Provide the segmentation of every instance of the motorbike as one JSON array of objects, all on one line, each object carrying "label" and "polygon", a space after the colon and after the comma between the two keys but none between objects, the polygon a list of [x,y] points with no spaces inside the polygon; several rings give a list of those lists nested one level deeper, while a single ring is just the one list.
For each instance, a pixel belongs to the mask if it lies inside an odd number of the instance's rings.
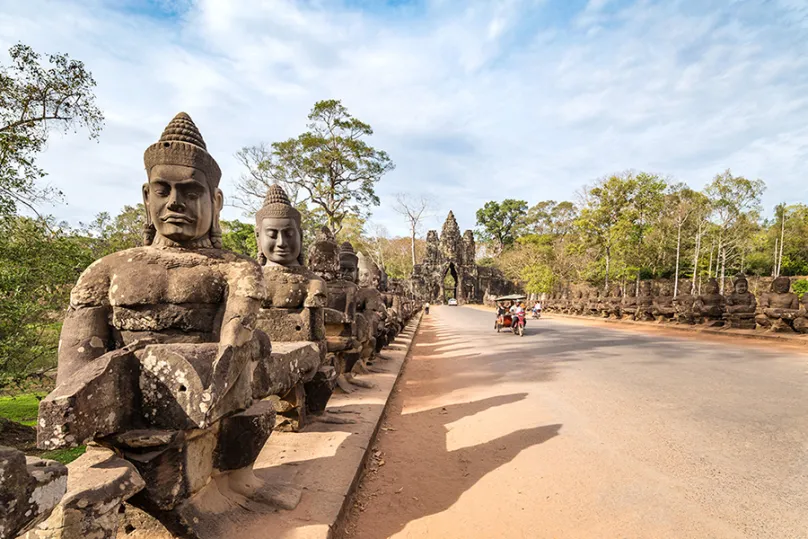
[{"label": "motorbike", "polygon": [[524,336],[524,330],[526,322],[525,313],[522,312],[518,313],[513,313],[511,316],[512,319],[511,328],[514,335]]},{"label": "motorbike", "polygon": [[539,319],[541,316],[541,311],[539,310],[533,310],[532,313],[532,318],[535,319]]}]

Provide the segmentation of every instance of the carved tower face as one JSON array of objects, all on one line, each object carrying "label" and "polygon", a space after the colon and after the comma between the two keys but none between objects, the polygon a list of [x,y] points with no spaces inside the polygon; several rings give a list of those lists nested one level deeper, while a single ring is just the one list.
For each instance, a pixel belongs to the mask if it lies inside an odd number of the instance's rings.
[{"label": "carved tower face", "polygon": [[442,255],[446,261],[452,261],[461,262],[462,247],[463,245],[459,227],[452,212],[450,211],[444,224],[441,232],[440,241],[440,247]]},{"label": "carved tower face", "polygon": [[260,252],[259,261],[263,264],[267,264],[279,266],[298,266],[303,264],[302,249],[303,241],[301,223],[301,216],[298,210],[294,208],[284,190],[278,184],[272,184],[268,190],[263,207],[256,214],[256,229],[257,241]]},{"label": "carved tower face", "polygon": [[720,288],[718,283],[715,278],[709,278],[705,284],[705,290],[707,295],[711,295],[718,294]]},{"label": "carved tower face", "polygon": [[[188,166],[163,164],[154,166],[149,173],[149,182],[144,188],[144,200],[150,219],[156,230],[157,235],[181,244],[199,239],[208,235],[212,225],[214,211],[218,212],[220,208],[219,203],[215,209],[205,172]],[[216,203],[222,199],[220,193]]]},{"label": "carved tower face", "polygon": [[779,294],[784,294],[789,292],[790,288],[790,279],[787,277],[781,276],[774,279],[771,286],[772,291]]},{"label": "carved tower face", "polygon": [[297,265],[301,250],[301,233],[295,221],[289,218],[264,218],[259,229],[259,246],[262,252],[266,257],[268,262],[276,265],[287,266]]},{"label": "carved tower face", "polygon": [[143,155],[149,181],[141,187],[147,216],[146,244],[177,245],[187,247],[219,247],[220,232],[218,225],[218,216],[223,204],[223,194],[218,188],[221,172],[217,164],[207,151],[205,142],[193,121],[186,113],[179,113],[167,125],[158,142],[148,147]]}]

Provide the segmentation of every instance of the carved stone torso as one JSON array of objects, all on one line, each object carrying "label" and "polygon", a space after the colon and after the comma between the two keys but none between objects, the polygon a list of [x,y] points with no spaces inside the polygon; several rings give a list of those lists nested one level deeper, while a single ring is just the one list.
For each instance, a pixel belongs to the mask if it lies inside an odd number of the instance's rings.
[{"label": "carved stone torso", "polygon": [[327,283],[328,296],[327,307],[343,314],[347,321],[352,321],[356,314],[356,310],[358,287],[355,283],[343,280],[334,280]]},{"label": "carved stone torso", "polygon": [[761,308],[766,309],[766,308],[777,309],[795,310],[799,309],[799,303],[798,296],[791,292],[782,293],[772,292],[767,292],[761,299]]},{"label": "carved stone torso", "polygon": [[109,255],[95,262],[82,274],[71,294],[71,306],[109,306],[116,348],[146,337],[156,338],[161,342],[214,342],[218,340],[218,332],[229,286],[238,286],[252,298],[263,299],[259,266],[248,258],[226,251],[212,248],[193,251],[177,248],[137,247]]},{"label": "carved stone torso", "polygon": [[725,306],[725,297],[719,293],[706,293],[698,296],[694,303],[693,309],[695,313],[710,317],[719,317],[724,314]]},{"label": "carved stone torso", "polygon": [[731,314],[750,314],[755,312],[757,304],[755,296],[751,292],[742,293],[734,292],[727,297],[726,300],[727,312]]},{"label": "carved stone torso", "polygon": [[327,300],[327,292],[325,281],[303,266],[281,266],[267,265],[262,268],[266,290],[266,297],[263,305],[265,309],[270,307],[292,309],[308,306],[313,307],[324,307]]}]

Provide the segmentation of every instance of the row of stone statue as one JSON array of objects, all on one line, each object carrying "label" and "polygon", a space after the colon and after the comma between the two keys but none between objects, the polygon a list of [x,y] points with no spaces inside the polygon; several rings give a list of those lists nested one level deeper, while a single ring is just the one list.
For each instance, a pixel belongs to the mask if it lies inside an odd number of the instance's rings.
[{"label": "row of stone statue", "polygon": [[639,293],[635,293],[633,286],[628,288],[624,296],[620,285],[611,285],[608,296],[596,291],[577,290],[571,299],[568,291],[553,293],[544,306],[546,311],[560,313],[642,321],[675,322],[682,324],[706,324],[713,327],[760,330],[789,333],[808,333],[808,311],[806,307],[807,293],[802,300],[790,290],[791,284],[789,277],[779,276],[772,281],[770,290],[762,294],[759,299],[750,291],[747,277],[738,274],[733,281],[733,291],[726,296],[720,293],[718,281],[713,278],[707,279],[702,294],[679,293],[674,296],[673,285],[666,281],[655,291],[650,280],[639,282]]},{"label": "row of stone statue", "polygon": [[108,255],[89,266],[74,286],[59,342],[57,386],[39,405],[38,446],[47,450],[90,443],[87,453],[69,466],[69,490],[51,516],[40,523],[49,509],[41,494],[49,487],[55,501],[64,476],[53,463],[27,462],[9,457],[0,472],[14,471],[16,484],[0,487],[0,499],[15,507],[0,524],[0,537],[11,537],[27,528],[27,537],[115,537],[124,499],[159,520],[176,537],[221,537],[220,513],[256,505],[291,508],[299,501],[300,490],[275,488],[258,478],[252,466],[274,429],[299,430],[312,421],[346,422],[325,408],[337,385],[345,391],[372,386],[360,376],[380,366],[374,363],[384,346],[399,333],[418,307],[370,260],[347,244],[338,245],[329,229],[323,228],[308,249],[308,266],[304,265],[302,218],[281,187],[273,184],[255,218],[259,255],[257,261],[222,249],[219,215],[224,200],[218,186],[221,173],[191,118],[182,112],[169,123],[158,142],[149,147],[143,156],[149,181],[142,188],[147,217],[143,246]]}]

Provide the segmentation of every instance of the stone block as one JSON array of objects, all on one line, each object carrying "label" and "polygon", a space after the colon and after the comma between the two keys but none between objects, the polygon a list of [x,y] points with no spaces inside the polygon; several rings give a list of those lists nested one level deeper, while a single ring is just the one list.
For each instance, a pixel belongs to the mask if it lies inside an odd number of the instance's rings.
[{"label": "stone block", "polygon": [[314,378],[304,386],[306,397],[306,409],[308,414],[319,414],[324,412],[328,402],[336,386],[337,372],[333,366],[325,365],[320,367]]},{"label": "stone block", "polygon": [[325,337],[323,329],[323,308],[313,308],[305,307],[297,309],[274,307],[270,308],[261,308],[256,326],[268,334],[273,343],[280,342],[311,341],[320,341]]},{"label": "stone block", "polygon": [[259,401],[247,410],[225,418],[221,420],[217,445],[214,452],[214,466],[221,471],[228,471],[243,468],[250,465],[255,461],[274,428],[276,412],[272,403],[268,401]]},{"label": "stone block", "polygon": [[38,446],[43,449],[54,449],[79,446],[96,437],[108,435],[131,428],[136,424],[140,414],[139,392],[138,388],[139,366],[135,352],[125,348],[105,354],[90,362],[57,387],[39,403]]},{"label": "stone block", "polygon": [[254,399],[260,400],[272,395],[280,395],[285,394],[298,384],[312,379],[323,361],[319,345],[312,342],[274,342],[271,355],[263,356],[259,361],[253,373],[252,382],[252,395]]},{"label": "stone block", "polygon": [[36,525],[47,518],[65,494],[67,486],[67,468],[58,462],[25,456],[22,452],[12,448],[0,446],[0,521],[0,538],[15,537]]},{"label": "stone block", "polygon": [[131,463],[119,457],[107,449],[91,445],[87,452],[68,466],[67,492],[49,518],[29,531],[23,538],[28,539],[106,539],[115,537],[118,529],[119,511],[122,503],[141,490],[144,486],[144,482]]}]

